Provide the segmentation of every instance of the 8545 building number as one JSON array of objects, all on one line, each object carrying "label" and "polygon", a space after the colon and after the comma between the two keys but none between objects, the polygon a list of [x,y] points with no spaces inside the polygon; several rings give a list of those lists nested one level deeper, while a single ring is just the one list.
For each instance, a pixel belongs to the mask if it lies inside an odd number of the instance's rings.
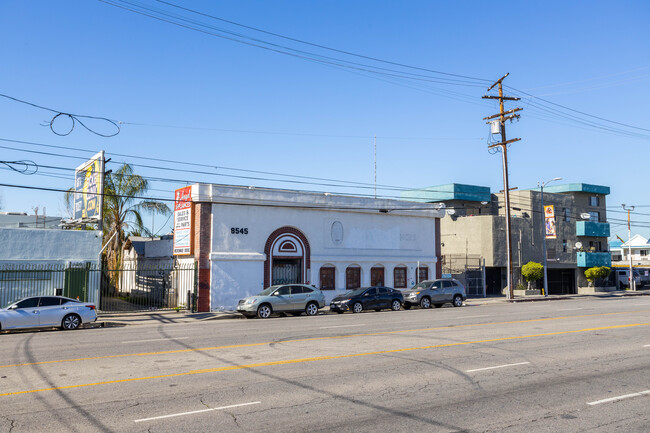
[{"label": "8545 building number", "polygon": [[248,233],[248,228],[231,228],[231,234],[242,234],[247,235]]}]

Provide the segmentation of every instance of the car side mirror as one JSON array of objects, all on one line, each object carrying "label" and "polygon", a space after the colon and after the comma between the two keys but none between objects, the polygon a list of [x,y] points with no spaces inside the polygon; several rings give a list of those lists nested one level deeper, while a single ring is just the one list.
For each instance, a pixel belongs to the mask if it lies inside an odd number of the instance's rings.
[{"label": "car side mirror", "polygon": [[371,295],[368,293],[364,293],[364,297],[368,297]]},{"label": "car side mirror", "polygon": [[8,308],[9,310],[13,310],[17,309],[17,305],[13,305]]}]

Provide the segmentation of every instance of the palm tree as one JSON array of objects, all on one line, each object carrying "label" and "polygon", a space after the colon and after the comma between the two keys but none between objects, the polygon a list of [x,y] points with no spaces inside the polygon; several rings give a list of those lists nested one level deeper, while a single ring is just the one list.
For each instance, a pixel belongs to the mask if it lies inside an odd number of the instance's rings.
[{"label": "palm tree", "polygon": [[141,176],[134,173],[133,169],[130,165],[125,163],[120,168],[106,176],[104,187],[103,222],[103,235],[105,240],[112,239],[106,250],[106,262],[109,269],[119,269],[122,256],[122,247],[128,236],[134,233],[144,234],[146,236],[153,236],[152,232],[144,226],[142,219],[142,211],[166,215],[172,211],[166,204],[152,200],[142,200],[141,198],[149,188],[148,181]]}]

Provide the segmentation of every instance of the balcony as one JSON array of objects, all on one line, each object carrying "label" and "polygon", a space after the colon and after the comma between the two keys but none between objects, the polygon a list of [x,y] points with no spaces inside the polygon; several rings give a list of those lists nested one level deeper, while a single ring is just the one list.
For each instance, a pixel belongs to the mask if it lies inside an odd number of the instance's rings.
[{"label": "balcony", "polygon": [[610,227],[609,223],[605,223],[586,221],[576,221],[576,235],[579,236],[602,237],[610,237]]},{"label": "balcony", "polygon": [[587,267],[604,266],[611,267],[611,253],[607,252],[577,252],[577,267]]}]

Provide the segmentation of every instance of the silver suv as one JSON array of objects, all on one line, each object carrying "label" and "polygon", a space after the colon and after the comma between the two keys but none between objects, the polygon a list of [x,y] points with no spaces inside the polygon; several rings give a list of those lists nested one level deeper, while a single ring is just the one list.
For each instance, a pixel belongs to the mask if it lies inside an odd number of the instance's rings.
[{"label": "silver suv", "polygon": [[240,300],[236,308],[237,311],[248,318],[256,316],[260,318],[267,318],[275,312],[280,313],[290,313],[297,316],[303,313],[303,312],[310,316],[314,316],[318,313],[319,309],[325,307],[325,297],[323,293],[315,287],[302,284],[288,284],[272,286],[267,288],[255,296],[250,296]]},{"label": "silver suv", "polygon": [[467,298],[465,288],[458,280],[452,279],[439,279],[433,280],[422,281],[411,289],[403,291],[404,301],[404,309],[408,309],[414,306],[419,306],[427,310],[432,305],[437,308],[441,307],[444,303],[451,303],[455,307],[460,307]]}]

